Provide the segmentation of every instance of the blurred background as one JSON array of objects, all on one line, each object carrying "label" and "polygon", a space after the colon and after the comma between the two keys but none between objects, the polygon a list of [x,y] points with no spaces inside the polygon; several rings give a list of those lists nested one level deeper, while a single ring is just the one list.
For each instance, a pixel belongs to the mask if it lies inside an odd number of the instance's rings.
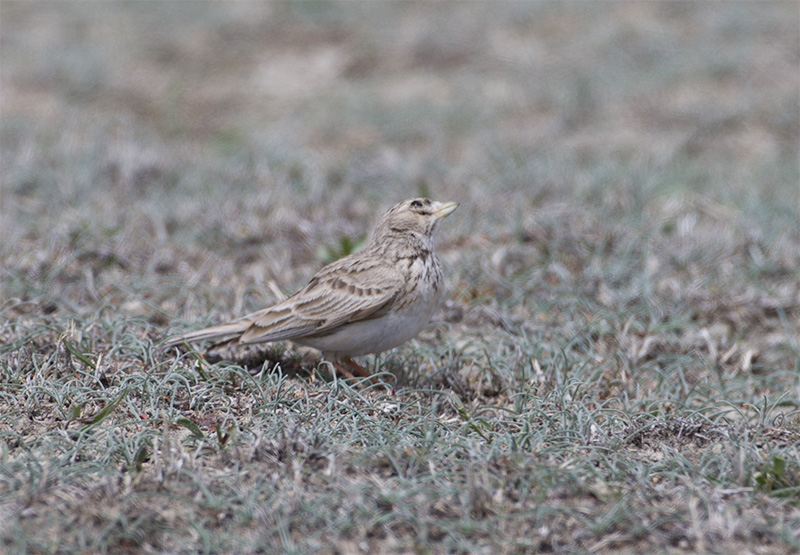
[{"label": "blurred background", "polygon": [[[605,306],[626,309],[640,296],[662,294],[664,303],[698,303],[691,295],[788,288],[798,261],[800,58],[796,2],[605,2],[601,3],[495,2],[2,2],[2,251],[9,295],[39,294],[79,311],[101,299],[147,313],[137,300],[144,294],[171,315],[196,316],[196,311],[233,312],[262,305],[268,280],[291,291],[323,263],[357,246],[382,210],[399,200],[420,194],[463,204],[442,229],[441,247],[455,277],[455,296],[462,304],[487,302],[526,318],[536,311],[522,305],[588,295]],[[195,304],[176,294],[183,285],[209,287]]]}]

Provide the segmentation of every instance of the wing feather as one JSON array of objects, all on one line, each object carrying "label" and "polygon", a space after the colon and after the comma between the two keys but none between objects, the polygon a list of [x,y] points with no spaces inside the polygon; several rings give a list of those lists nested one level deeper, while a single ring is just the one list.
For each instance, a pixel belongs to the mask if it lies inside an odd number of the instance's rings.
[{"label": "wing feather", "polygon": [[250,323],[240,338],[240,343],[257,343],[322,335],[341,325],[378,317],[391,308],[404,284],[403,275],[391,265],[376,259],[354,259],[351,255],[319,271],[306,286],[293,296],[276,305],[240,318],[237,322]]}]

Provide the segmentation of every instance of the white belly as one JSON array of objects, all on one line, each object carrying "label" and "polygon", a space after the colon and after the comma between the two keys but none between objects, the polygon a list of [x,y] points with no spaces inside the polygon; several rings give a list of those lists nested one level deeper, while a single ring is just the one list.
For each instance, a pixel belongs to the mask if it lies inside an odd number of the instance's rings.
[{"label": "white belly", "polygon": [[439,303],[440,295],[434,294],[422,298],[398,311],[391,311],[377,318],[345,325],[328,335],[320,337],[308,337],[295,340],[296,342],[321,350],[326,358],[335,359],[347,358],[386,351],[408,341],[419,333],[430,320]]}]

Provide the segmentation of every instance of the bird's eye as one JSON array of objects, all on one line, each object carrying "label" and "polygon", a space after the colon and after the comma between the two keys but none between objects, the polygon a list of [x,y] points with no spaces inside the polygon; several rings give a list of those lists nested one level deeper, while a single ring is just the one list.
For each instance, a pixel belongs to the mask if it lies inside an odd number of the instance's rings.
[{"label": "bird's eye", "polygon": [[421,208],[422,206],[422,202],[418,200],[415,200],[411,202],[410,206],[416,208]]}]

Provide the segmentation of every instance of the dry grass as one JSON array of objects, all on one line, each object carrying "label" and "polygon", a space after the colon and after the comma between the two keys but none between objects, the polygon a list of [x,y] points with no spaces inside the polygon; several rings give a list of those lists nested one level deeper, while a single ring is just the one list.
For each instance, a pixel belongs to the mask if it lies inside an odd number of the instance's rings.
[{"label": "dry grass", "polygon": [[[571,3],[30,3],[5,0],[0,6],[2,184],[0,242],[0,547],[9,552],[729,552],[780,553],[800,550],[800,162],[800,22],[793,2]],[[327,260],[358,240],[387,205],[418,193],[463,203],[442,229],[438,248],[449,270],[450,299],[419,339],[367,363],[396,385],[393,392],[334,379],[325,367],[282,346],[227,352],[220,359],[160,352],[162,336],[240,315],[296,288]]]}]

